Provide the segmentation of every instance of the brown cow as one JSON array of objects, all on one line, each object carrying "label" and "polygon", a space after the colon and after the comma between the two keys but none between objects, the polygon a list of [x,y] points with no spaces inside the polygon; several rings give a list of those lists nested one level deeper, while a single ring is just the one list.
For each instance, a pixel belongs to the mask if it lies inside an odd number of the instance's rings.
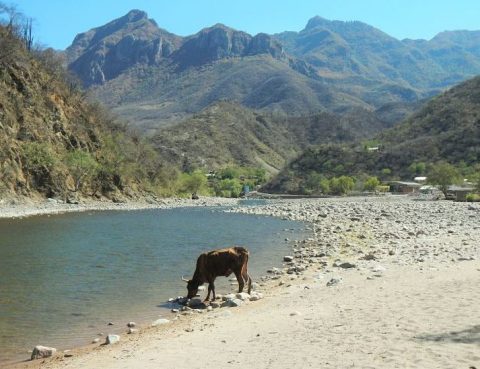
[{"label": "brown cow", "polygon": [[219,276],[229,277],[233,271],[237,279],[239,286],[239,292],[242,292],[245,284],[248,283],[248,294],[251,290],[252,280],[248,274],[247,267],[249,253],[246,248],[235,246],[235,247],[220,249],[207,252],[200,255],[197,260],[196,269],[191,280],[182,279],[187,282],[188,293],[187,298],[190,299],[196,295],[198,291],[198,287],[204,283],[208,283],[208,293],[205,301],[209,301],[210,292],[213,292],[213,301],[216,297],[215,292],[214,280]]}]

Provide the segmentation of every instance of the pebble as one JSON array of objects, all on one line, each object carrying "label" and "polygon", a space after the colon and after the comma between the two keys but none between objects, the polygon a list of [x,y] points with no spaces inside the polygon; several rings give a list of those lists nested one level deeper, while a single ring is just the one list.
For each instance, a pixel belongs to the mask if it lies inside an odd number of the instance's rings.
[{"label": "pebble", "polygon": [[50,357],[54,355],[55,354],[57,350],[56,348],[39,345],[38,345],[34,347],[34,348],[31,355],[31,360]]},{"label": "pebble", "polygon": [[328,287],[336,285],[342,282],[342,278],[332,278],[327,282],[326,286]]},{"label": "pebble", "polygon": [[118,335],[112,334],[108,334],[106,338],[105,344],[109,345],[110,344],[114,344],[120,341],[120,336]]},{"label": "pebble", "polygon": [[150,325],[154,327],[156,326],[163,325],[170,323],[170,320],[163,318],[161,318],[156,320]]},{"label": "pebble", "polygon": [[243,305],[244,302],[242,300],[235,298],[231,299],[229,299],[223,302],[221,306],[224,307],[238,307],[242,305]]}]

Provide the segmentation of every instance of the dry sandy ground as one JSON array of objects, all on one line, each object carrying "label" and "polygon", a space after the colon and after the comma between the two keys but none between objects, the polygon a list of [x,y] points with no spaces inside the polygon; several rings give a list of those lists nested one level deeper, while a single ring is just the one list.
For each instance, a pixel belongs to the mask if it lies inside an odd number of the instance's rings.
[{"label": "dry sandy ground", "polygon": [[33,365],[46,369],[71,368],[136,369],[221,367],[226,368],[387,368],[480,368],[480,261],[465,261],[449,265],[390,266],[378,277],[369,280],[362,271],[348,270],[335,271],[335,276],[342,276],[343,282],[327,288],[326,283],[332,275],[310,271],[300,280],[291,281],[267,294],[265,299],[236,308],[224,308],[173,324],[169,327],[152,328],[114,346],[105,346],[79,353],[70,358],[60,357]]}]

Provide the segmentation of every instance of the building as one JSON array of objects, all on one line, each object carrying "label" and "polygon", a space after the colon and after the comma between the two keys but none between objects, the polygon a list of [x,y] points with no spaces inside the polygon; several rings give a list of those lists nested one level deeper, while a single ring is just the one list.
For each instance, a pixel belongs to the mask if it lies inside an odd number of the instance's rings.
[{"label": "building", "polygon": [[394,193],[407,194],[419,193],[420,189],[422,185],[420,183],[404,181],[391,181],[393,182],[389,182],[390,188],[390,192]]},{"label": "building", "polygon": [[464,187],[453,185],[449,186],[447,190],[447,194],[446,198],[449,199],[456,201],[466,201],[466,198],[468,194],[475,192],[475,188],[471,187]]}]

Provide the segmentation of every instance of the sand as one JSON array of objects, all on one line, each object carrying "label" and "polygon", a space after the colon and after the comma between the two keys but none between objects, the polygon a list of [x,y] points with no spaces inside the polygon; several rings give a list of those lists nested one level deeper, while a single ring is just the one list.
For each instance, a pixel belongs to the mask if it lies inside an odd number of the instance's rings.
[{"label": "sand", "polygon": [[[407,199],[389,199],[302,200],[279,202],[266,206],[233,211],[267,214],[310,221],[315,232],[314,237],[306,242],[292,241],[293,261],[265,276],[258,287],[265,295],[264,299],[233,308],[221,308],[190,315],[178,315],[178,320],[165,326],[142,329],[138,334],[122,335],[122,341],[114,345],[89,347],[69,352],[73,357],[66,357],[61,353],[54,358],[16,365],[21,368],[203,368],[207,367],[256,368],[480,368],[480,274],[478,221],[480,217],[480,207],[449,202],[419,203]],[[334,278],[340,282],[331,286],[326,284]]]}]

